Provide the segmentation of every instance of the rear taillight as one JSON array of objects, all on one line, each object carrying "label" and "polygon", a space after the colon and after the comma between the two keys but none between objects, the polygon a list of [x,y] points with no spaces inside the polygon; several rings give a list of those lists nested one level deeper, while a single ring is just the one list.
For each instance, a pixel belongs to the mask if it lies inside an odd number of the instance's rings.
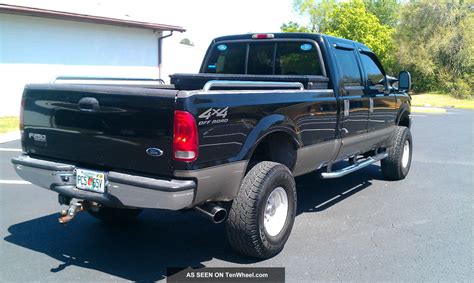
[{"label": "rear taillight", "polygon": [[197,127],[196,122],[193,116],[189,112],[177,110],[174,113],[174,120],[173,143],[173,159],[177,161],[191,162],[197,159],[198,155],[198,138]]},{"label": "rear taillight", "polygon": [[20,131],[23,131],[24,125],[24,111],[25,103],[25,99],[26,98],[22,97],[20,111],[19,123],[19,127]]}]

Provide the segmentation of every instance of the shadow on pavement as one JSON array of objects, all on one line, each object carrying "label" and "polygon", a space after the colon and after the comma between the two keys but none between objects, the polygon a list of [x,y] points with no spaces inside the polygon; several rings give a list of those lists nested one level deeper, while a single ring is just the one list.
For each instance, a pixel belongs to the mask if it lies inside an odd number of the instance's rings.
[{"label": "shadow on pavement", "polygon": [[[297,214],[322,211],[343,200],[372,185],[372,180],[385,180],[381,172],[379,165],[369,165],[369,166],[356,172],[337,179],[319,179],[319,172],[312,173],[296,178],[297,186],[297,194],[298,201]],[[340,164],[334,167],[336,169],[344,164]]]},{"label": "shadow on pavement", "polygon": [[[193,212],[177,212],[149,210],[144,212],[135,223],[121,226],[104,225],[85,213],[79,215],[65,227],[57,223],[58,214],[52,214],[13,225],[8,230],[10,234],[5,240],[16,245],[47,255],[61,262],[59,266],[51,266],[50,272],[60,272],[72,265],[99,271],[128,280],[137,281],[155,281],[165,278],[165,267],[205,267],[204,262],[217,258],[224,261],[243,264],[254,263],[258,260],[240,256],[233,252],[226,241],[224,225],[215,225]],[[310,174],[297,178],[298,196],[298,214],[321,211],[370,186],[372,179],[382,179],[379,166],[372,165],[355,174],[349,175],[340,179],[328,180],[317,179],[316,173]]]}]

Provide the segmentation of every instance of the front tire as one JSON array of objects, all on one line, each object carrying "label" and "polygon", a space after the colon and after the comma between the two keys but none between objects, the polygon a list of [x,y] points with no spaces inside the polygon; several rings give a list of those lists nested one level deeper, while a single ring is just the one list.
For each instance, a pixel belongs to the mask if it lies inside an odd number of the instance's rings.
[{"label": "front tire", "polygon": [[281,251],[289,237],[293,226],[296,213],[296,203],[297,203],[295,182],[291,173],[287,167],[278,163],[265,161],[257,164],[248,172],[243,181],[237,198],[233,201],[226,224],[226,232],[228,241],[232,248],[241,254],[264,259],[272,257]]},{"label": "front tire", "polygon": [[409,128],[401,126],[398,126],[394,134],[393,138],[393,142],[392,146],[388,150],[388,157],[381,160],[381,166],[382,172],[385,178],[391,180],[399,180],[403,179],[407,176],[411,166],[412,155],[413,147],[412,136]]}]

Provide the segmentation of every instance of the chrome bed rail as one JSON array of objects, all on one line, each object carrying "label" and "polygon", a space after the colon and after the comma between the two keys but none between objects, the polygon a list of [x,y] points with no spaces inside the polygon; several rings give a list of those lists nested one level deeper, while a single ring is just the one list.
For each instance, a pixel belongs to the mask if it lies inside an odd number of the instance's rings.
[{"label": "chrome bed rail", "polygon": [[258,88],[262,87],[267,88],[272,88],[279,89],[277,88],[289,89],[295,89],[304,90],[303,84],[299,82],[277,82],[255,81],[240,81],[218,80],[211,80],[206,83],[203,88],[204,91],[208,91],[215,87],[222,87],[231,88],[233,87],[238,88],[242,87],[249,88]]}]

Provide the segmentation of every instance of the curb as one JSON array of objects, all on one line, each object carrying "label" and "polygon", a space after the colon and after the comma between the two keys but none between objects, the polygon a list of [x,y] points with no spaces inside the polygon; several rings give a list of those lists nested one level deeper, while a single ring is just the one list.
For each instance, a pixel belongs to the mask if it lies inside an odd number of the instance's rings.
[{"label": "curb", "polygon": [[0,134],[0,144],[1,144],[13,141],[18,140],[21,138],[20,132],[18,131],[14,131],[16,132],[9,132],[4,134]]},{"label": "curb", "polygon": [[411,108],[411,112],[414,113],[427,113],[442,114],[447,112],[446,109],[442,108],[432,107],[424,107],[412,106]]}]

